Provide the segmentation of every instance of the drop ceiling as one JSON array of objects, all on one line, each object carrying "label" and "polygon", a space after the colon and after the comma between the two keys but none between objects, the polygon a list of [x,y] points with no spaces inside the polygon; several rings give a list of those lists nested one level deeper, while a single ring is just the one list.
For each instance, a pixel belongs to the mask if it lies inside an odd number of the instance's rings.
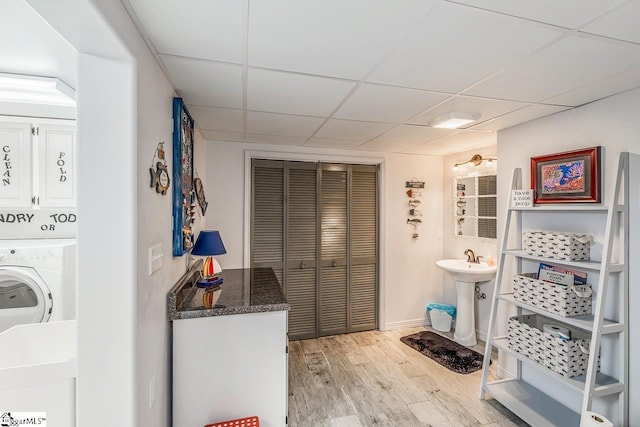
[{"label": "drop ceiling", "polygon": [[[207,140],[293,145],[326,148],[436,155],[442,155],[494,144],[496,131],[640,87],[640,3],[636,0],[477,0],[473,1],[417,0],[122,0],[179,96],[183,97],[201,132]],[[481,114],[477,121],[458,130],[439,129],[428,126],[434,118],[452,112]]]}]

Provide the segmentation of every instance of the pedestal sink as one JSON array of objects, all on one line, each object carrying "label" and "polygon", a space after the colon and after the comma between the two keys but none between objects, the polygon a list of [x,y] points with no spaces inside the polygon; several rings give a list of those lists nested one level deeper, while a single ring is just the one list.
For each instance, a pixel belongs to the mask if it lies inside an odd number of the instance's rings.
[{"label": "pedestal sink", "polygon": [[457,296],[457,309],[456,326],[454,336],[454,340],[459,343],[466,346],[474,346],[476,342],[474,291],[476,283],[490,280],[494,278],[496,273],[496,266],[490,266],[485,263],[470,263],[463,259],[444,259],[436,262],[437,267],[445,271],[451,275],[456,282]]}]

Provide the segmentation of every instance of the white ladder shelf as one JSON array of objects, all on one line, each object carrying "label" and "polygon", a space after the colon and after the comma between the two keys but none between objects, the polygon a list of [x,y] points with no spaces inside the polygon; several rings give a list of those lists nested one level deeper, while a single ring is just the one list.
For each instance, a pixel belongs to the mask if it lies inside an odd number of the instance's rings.
[{"label": "white ladder shelf", "polygon": [[[629,153],[620,153],[614,193],[608,206],[579,204],[539,206],[531,208],[513,208],[508,204],[500,250],[499,264],[495,282],[488,329],[480,391],[480,398],[485,399],[487,393],[525,421],[536,427],[548,426],[579,427],[581,414],[592,409],[594,398],[612,395],[618,395],[618,424],[624,426],[629,425],[628,378],[628,315],[629,277],[628,273],[629,249],[628,235],[629,213]],[[552,371],[523,355],[509,348],[507,337],[496,335],[498,305],[516,307],[518,316],[524,312],[540,314],[570,326],[584,330],[591,334],[589,358],[586,374],[577,377],[567,378]],[[573,317],[563,317],[514,299],[513,294],[505,290],[510,279],[505,277],[505,260],[514,258],[517,272],[521,272],[523,260],[542,261],[579,269],[599,272],[593,314]],[[601,261],[573,262],[528,255],[520,249],[509,249],[515,239],[519,248],[522,229],[523,216],[531,212],[547,212],[552,215],[566,213],[578,215],[582,212],[606,214],[606,220]],[[523,380],[523,369],[545,375],[552,381],[558,381],[581,395],[581,409],[567,407],[548,394]],[[514,378],[488,382],[489,362],[493,346],[517,360],[517,369]],[[602,336],[610,334],[615,337],[617,361],[618,374],[614,377],[598,372],[598,357]],[[617,295],[619,311],[616,319],[604,319],[605,300]],[[511,190],[522,189],[522,170],[514,169]],[[609,281],[614,274],[619,276],[617,289],[609,289]],[[618,249],[618,262],[612,262],[613,249]]]}]

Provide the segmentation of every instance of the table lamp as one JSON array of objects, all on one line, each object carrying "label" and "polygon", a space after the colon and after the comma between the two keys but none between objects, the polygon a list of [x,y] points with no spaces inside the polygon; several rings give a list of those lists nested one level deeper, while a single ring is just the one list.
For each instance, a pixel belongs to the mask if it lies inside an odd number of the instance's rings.
[{"label": "table lamp", "polygon": [[226,251],[218,230],[204,230],[201,231],[191,252],[192,255],[201,256],[205,256],[202,272],[202,280],[198,281],[198,286],[203,287],[219,285],[223,282],[221,275],[222,270],[217,260],[212,256],[225,254]]}]

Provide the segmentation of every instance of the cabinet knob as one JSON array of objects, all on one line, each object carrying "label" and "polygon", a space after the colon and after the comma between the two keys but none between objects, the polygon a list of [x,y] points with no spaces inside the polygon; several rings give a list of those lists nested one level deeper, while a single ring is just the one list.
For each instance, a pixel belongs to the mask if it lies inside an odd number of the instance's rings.
[{"label": "cabinet knob", "polygon": [[305,261],[301,261],[299,268],[302,269],[304,269],[306,266],[304,262]]},{"label": "cabinet knob", "polygon": [[330,265],[333,267],[337,267],[338,264],[336,260],[333,260],[332,264]]}]

